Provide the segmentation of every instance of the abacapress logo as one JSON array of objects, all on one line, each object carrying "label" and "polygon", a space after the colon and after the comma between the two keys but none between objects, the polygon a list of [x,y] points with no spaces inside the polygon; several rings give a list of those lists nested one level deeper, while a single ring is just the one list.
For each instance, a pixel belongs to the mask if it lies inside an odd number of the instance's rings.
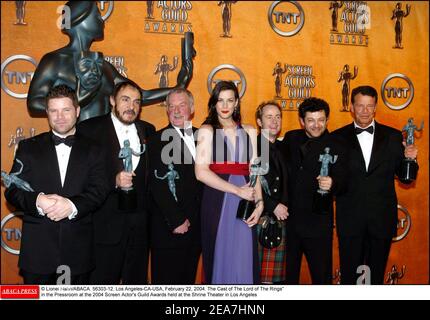
[{"label": "abacapress logo", "polygon": [[1,299],[39,299],[39,286],[37,285],[2,285],[1,288],[0,295]]}]

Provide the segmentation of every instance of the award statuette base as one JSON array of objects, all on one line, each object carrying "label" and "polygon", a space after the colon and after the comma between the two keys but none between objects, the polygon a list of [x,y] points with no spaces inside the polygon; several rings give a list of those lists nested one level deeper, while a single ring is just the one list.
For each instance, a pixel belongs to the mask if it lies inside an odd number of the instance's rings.
[{"label": "award statuette base", "polygon": [[331,204],[332,198],[329,192],[327,191],[318,189],[318,191],[314,193],[312,212],[318,214],[322,215],[326,215],[329,214],[330,210],[330,206]]},{"label": "award statuette base", "polygon": [[412,182],[416,180],[418,170],[418,166],[415,160],[406,158],[402,161],[400,179],[408,183]]},{"label": "award statuette base", "polygon": [[132,189],[120,189],[118,192],[118,209],[122,211],[130,212],[131,211],[135,211],[137,207],[137,195],[135,189],[131,188]]},{"label": "award statuette base", "polygon": [[243,199],[239,202],[239,205],[237,211],[237,218],[244,221],[248,219],[251,215],[255,208],[255,206],[254,202]]}]

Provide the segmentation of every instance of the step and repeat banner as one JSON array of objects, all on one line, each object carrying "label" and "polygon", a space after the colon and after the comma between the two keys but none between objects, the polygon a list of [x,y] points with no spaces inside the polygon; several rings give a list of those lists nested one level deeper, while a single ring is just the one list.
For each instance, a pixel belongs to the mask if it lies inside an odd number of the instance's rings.
[{"label": "step and repeat banner", "polygon": [[[193,78],[188,88],[194,93],[196,107],[194,125],[199,126],[207,116],[207,104],[211,88],[219,79],[232,80],[238,85],[242,99],[243,122],[255,124],[254,116],[257,105],[266,100],[277,100],[284,110],[282,132],[299,128],[297,109],[303,99],[312,96],[323,98],[330,104],[329,130],[333,130],[352,122],[349,106],[349,93],[354,86],[369,85],[377,88],[379,95],[376,120],[401,130],[411,116],[418,127],[424,119],[424,129],[415,136],[419,151],[420,172],[417,179],[411,186],[405,187],[396,182],[398,198],[398,235],[394,238],[386,272],[386,284],[423,284],[429,281],[428,159],[429,135],[429,43],[429,3],[417,1],[210,1],[96,1],[104,22],[104,39],[93,43],[89,50],[102,52],[104,59],[110,62],[122,76],[132,79],[145,89],[174,86],[180,68],[181,54],[181,39],[187,31],[193,31],[195,52]],[[70,39],[60,30],[63,1],[1,1],[1,169],[9,172],[18,141],[49,130],[46,117],[32,118],[27,110],[26,100],[30,82],[43,55],[66,46]],[[22,283],[17,264],[21,234],[21,213],[6,203],[3,184],[1,194],[1,284]],[[163,105],[159,103],[143,107],[141,118],[152,123],[159,129],[168,123]],[[339,283],[338,245],[335,238],[334,247],[333,283]],[[302,283],[311,283],[305,262],[302,271]],[[200,274],[195,282],[202,281]]]}]

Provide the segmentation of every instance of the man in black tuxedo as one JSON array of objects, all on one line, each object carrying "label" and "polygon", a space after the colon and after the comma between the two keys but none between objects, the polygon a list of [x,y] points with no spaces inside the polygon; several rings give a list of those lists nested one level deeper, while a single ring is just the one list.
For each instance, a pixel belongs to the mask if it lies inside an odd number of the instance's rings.
[{"label": "man in black tuxedo", "polygon": [[200,217],[200,208],[202,185],[196,178],[194,173],[195,147],[194,133],[197,129],[191,126],[191,118],[194,112],[194,100],[191,92],[185,89],[173,89],[168,95],[166,101],[167,115],[170,122],[168,126],[158,131],[151,139],[148,147],[149,153],[149,173],[151,205],[151,221],[150,225],[151,243],[151,276],[152,284],[168,284],[172,285],[185,284],[194,284],[201,248]]},{"label": "man in black tuxedo", "polygon": [[[98,142],[105,151],[105,160],[108,179],[109,195],[103,206],[94,214],[95,232],[95,244],[96,268],[91,276],[90,283],[95,284],[129,284],[138,285],[147,283],[148,257],[148,227],[146,206],[147,174],[147,152],[137,156],[145,147],[148,137],[156,131],[152,124],[138,119],[140,113],[142,97],[139,87],[133,81],[129,80],[116,86],[110,100],[112,107],[111,113],[81,122],[78,126],[78,132]],[[121,188],[129,188],[133,187],[138,200],[135,209],[120,210],[119,203]],[[124,147],[124,140],[129,140],[131,149],[135,152],[132,156],[132,172],[125,172],[123,162],[119,157],[120,149]]]},{"label": "man in black tuxedo", "polygon": [[[263,176],[267,183],[270,194],[263,192],[264,207],[265,212],[272,213],[276,216],[278,220],[286,220],[288,216],[287,199],[287,171],[286,162],[283,155],[280,150],[281,141],[276,140],[281,130],[282,122],[282,110],[278,103],[272,101],[264,102],[258,106],[256,113],[256,119],[258,126],[262,129],[257,138],[259,151],[258,154],[262,161],[261,166],[262,169],[268,168],[268,172]],[[261,153],[266,151],[270,152],[267,155]],[[266,149],[266,144],[269,147]]]},{"label": "man in black tuxedo", "polygon": [[[301,264],[303,252],[307,260],[313,284],[322,284],[327,285],[332,283],[332,248],[333,226],[333,204],[332,197],[342,186],[342,178],[344,174],[343,164],[346,160],[346,155],[341,147],[330,135],[327,129],[329,114],[329,105],[324,100],[316,98],[308,98],[303,101],[299,108],[299,120],[303,129],[293,130],[286,133],[282,143],[284,155],[287,159],[288,177],[289,217],[286,223],[287,227],[286,280],[287,284],[299,284]],[[320,176],[321,162],[318,162],[326,147],[330,147],[330,154],[338,156],[337,161],[331,165],[328,176]],[[323,209],[314,205],[315,197],[318,189],[330,191],[328,195],[328,208]]]},{"label": "man in black tuxedo", "polygon": [[[58,279],[61,284],[88,284],[90,271],[94,268],[92,214],[103,202],[107,195],[105,172],[101,150],[97,145],[75,134],[75,126],[80,110],[75,93],[71,88],[63,85],[51,88],[46,99],[46,111],[51,131],[33,137],[20,142],[11,172],[22,170],[18,177],[28,182],[34,191],[25,191],[13,185],[6,189],[5,196],[9,202],[24,213],[19,265],[25,284],[57,284],[57,269],[64,273],[65,282]],[[67,279],[69,267],[71,278]],[[22,167],[17,159],[23,163]]]},{"label": "man in black tuxedo", "polygon": [[394,183],[395,175],[399,176],[402,160],[406,157],[416,160],[417,148],[413,145],[404,147],[403,138],[401,132],[393,128],[378,123],[374,120],[378,95],[376,90],[369,86],[360,86],[351,91],[351,110],[354,122],[333,132],[334,136],[342,140],[344,145],[348,146],[349,159],[347,166],[347,186],[344,192],[338,194],[336,202],[336,222],[339,241],[341,284],[357,284],[357,267],[367,265],[370,269],[370,279],[372,284],[383,284],[385,269],[389,254],[392,237],[396,235],[397,221],[397,200]]},{"label": "man in black tuxedo", "polygon": [[289,216],[287,204],[288,199],[287,192],[287,168],[286,161],[280,149],[281,142],[277,140],[282,127],[282,109],[278,103],[274,101],[262,102],[257,108],[256,113],[256,118],[257,124],[261,129],[260,133],[257,138],[258,154],[261,160],[260,168],[263,174],[260,178],[263,189],[264,212],[262,220],[260,217],[260,223],[269,216],[273,215],[278,220],[282,222],[282,240],[278,247],[271,249],[264,248],[259,246],[260,253],[261,269],[260,277],[263,283],[280,284],[285,284],[285,254],[286,240],[285,242],[286,230],[285,221]]}]

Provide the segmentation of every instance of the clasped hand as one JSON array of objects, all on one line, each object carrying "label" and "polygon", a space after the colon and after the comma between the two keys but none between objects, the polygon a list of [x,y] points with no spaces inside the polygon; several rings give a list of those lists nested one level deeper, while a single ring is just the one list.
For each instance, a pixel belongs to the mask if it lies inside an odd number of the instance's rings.
[{"label": "clasped hand", "polygon": [[66,218],[72,213],[73,209],[71,204],[69,200],[63,197],[56,194],[50,194],[46,195],[42,194],[38,197],[36,205],[41,208],[46,217],[54,221],[59,221]]}]

